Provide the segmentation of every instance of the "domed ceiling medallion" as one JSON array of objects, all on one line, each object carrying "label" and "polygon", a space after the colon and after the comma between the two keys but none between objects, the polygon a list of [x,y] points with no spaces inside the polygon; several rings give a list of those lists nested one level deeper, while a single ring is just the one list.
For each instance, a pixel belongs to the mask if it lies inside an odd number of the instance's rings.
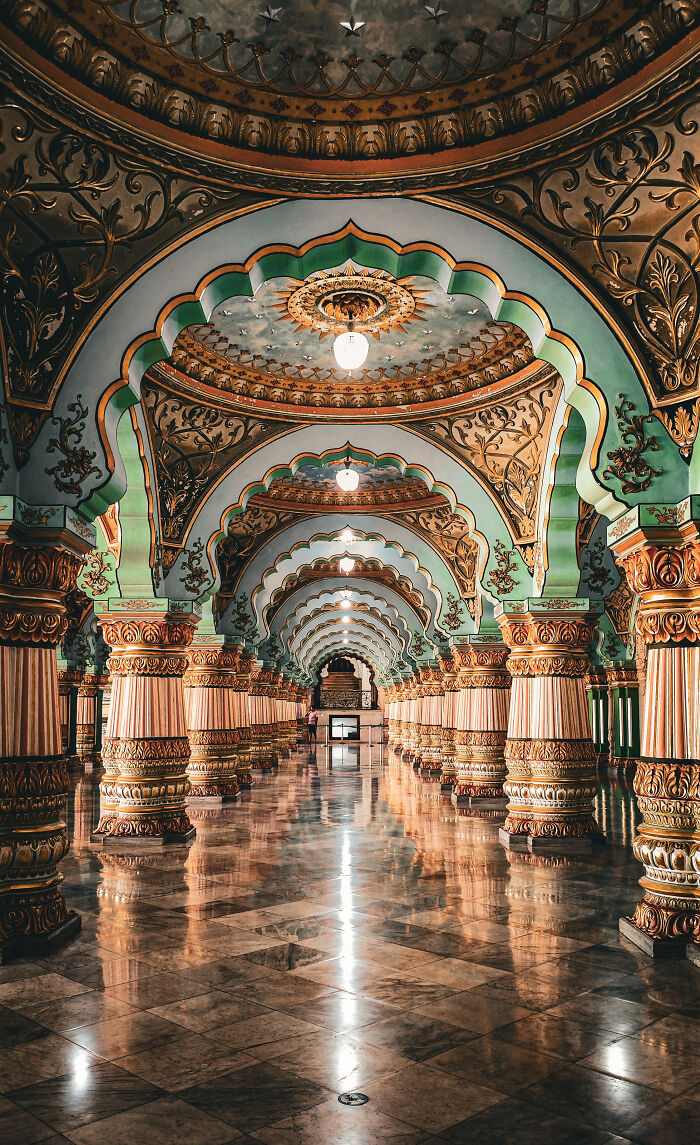
[{"label": "domed ceiling medallion", "polygon": [[339,335],[352,321],[355,330],[378,337],[388,329],[405,330],[407,322],[423,318],[427,310],[433,308],[423,300],[430,291],[418,289],[410,279],[397,280],[385,271],[364,269],[359,270],[349,264],[343,271],[320,271],[299,284],[294,282],[289,289],[277,292],[282,301],[277,307],[281,318],[296,323],[296,329],[313,328],[323,338],[330,334]]}]

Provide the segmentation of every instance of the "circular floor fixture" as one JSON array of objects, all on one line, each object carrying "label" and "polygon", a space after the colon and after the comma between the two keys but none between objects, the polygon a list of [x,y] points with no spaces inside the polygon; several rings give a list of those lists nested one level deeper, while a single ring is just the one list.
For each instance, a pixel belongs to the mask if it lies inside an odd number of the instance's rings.
[{"label": "circular floor fixture", "polygon": [[359,1092],[350,1092],[339,1095],[338,1100],[341,1104],[353,1106],[365,1105],[369,1100],[368,1096]]}]

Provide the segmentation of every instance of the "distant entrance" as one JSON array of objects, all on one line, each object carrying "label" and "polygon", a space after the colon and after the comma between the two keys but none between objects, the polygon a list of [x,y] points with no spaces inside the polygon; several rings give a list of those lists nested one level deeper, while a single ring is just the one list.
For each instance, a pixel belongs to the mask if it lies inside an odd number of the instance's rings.
[{"label": "distant entrance", "polygon": [[330,723],[329,736],[330,740],[355,741],[359,741],[360,737],[360,720],[359,716],[342,714],[343,715],[330,715],[329,719]]}]

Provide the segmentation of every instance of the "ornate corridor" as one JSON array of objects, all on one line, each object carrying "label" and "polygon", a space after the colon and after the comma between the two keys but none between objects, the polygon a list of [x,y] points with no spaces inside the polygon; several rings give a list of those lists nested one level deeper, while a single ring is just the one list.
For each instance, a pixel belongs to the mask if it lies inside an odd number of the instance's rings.
[{"label": "ornate corridor", "polygon": [[402,0],[287,0],[277,6],[238,0],[0,0],[0,989],[4,1116],[17,1142],[121,1140],[319,1142],[535,1141],[632,1143],[673,1145],[694,1116],[700,950],[700,0],[511,0],[510,5]]}]

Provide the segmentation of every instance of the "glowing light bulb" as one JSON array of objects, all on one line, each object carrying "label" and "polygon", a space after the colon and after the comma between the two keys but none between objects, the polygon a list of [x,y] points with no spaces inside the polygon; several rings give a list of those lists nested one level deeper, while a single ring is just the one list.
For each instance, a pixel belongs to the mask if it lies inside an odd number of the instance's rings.
[{"label": "glowing light bulb", "polygon": [[369,349],[369,343],[364,335],[354,330],[347,330],[336,337],[333,346],[333,350],[338,366],[342,369],[350,371],[360,368],[364,363],[367,357]]},{"label": "glowing light bulb", "polygon": [[340,570],[345,574],[348,574],[352,572],[355,566],[355,561],[349,557],[345,557],[340,560],[339,565]]},{"label": "glowing light bulb", "polygon": [[354,535],[349,527],[347,527],[343,532],[339,538],[342,544],[346,546],[352,545],[355,541]]},{"label": "glowing light bulb", "polygon": [[345,623],[349,623],[351,619],[352,618],[348,615],[343,615],[342,620]]},{"label": "glowing light bulb", "polygon": [[359,473],[355,470],[351,469],[346,462],[346,467],[336,474],[336,480],[339,487],[346,492],[351,492],[357,490],[359,483]]}]

